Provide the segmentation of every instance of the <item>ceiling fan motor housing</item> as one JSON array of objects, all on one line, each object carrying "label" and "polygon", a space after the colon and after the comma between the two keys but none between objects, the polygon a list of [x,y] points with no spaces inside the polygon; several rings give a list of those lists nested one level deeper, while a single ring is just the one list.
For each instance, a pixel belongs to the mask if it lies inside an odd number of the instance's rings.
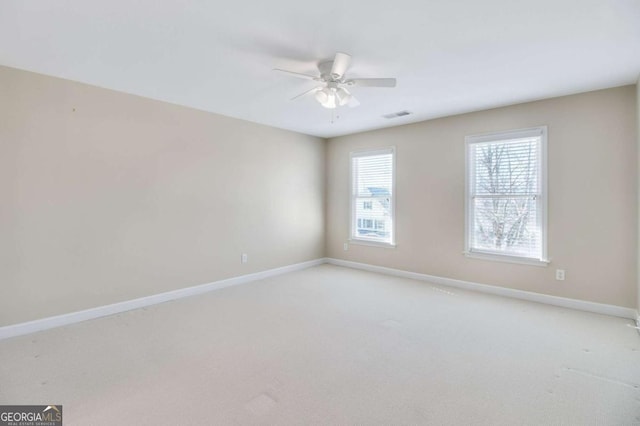
[{"label": "ceiling fan motor housing", "polygon": [[341,76],[334,74],[330,74],[333,67],[334,61],[326,61],[318,64],[318,68],[320,72],[322,80],[326,82],[337,81]]}]

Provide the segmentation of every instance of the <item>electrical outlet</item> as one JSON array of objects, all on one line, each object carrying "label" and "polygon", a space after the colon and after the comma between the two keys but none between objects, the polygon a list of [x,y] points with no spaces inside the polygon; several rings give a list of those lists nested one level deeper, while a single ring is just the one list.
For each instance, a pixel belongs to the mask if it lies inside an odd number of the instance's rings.
[{"label": "electrical outlet", "polygon": [[565,280],[565,270],[559,269],[557,269],[556,272],[556,280],[560,280],[561,281]]},{"label": "electrical outlet", "polygon": [[344,251],[348,251],[349,250],[349,246],[348,243],[344,243],[343,247],[344,249]]},{"label": "electrical outlet", "polygon": [[248,255],[246,253],[242,253],[241,258],[241,263],[243,263],[243,264],[248,262]]}]

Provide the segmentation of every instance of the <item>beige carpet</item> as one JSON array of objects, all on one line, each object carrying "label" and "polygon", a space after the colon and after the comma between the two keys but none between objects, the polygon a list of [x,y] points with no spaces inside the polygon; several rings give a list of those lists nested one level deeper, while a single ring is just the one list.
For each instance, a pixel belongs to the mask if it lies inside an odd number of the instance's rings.
[{"label": "beige carpet", "polygon": [[64,404],[65,425],[365,424],[584,425],[640,425],[640,337],[627,320],[430,285],[426,283],[325,265],[314,268],[148,308],[0,342],[0,404]]}]

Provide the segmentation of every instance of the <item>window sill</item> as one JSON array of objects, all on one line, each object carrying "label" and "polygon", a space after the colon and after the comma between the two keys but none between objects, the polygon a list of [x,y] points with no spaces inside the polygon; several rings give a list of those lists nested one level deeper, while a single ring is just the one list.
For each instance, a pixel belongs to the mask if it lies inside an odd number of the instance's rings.
[{"label": "window sill", "polygon": [[383,242],[358,239],[352,238],[348,240],[349,244],[368,246],[378,247],[385,248],[396,248],[396,244]]},{"label": "window sill", "polygon": [[513,256],[488,253],[476,252],[463,252],[466,257],[484,260],[496,261],[510,263],[523,264],[527,265],[543,267],[547,267],[551,260],[543,260]]}]

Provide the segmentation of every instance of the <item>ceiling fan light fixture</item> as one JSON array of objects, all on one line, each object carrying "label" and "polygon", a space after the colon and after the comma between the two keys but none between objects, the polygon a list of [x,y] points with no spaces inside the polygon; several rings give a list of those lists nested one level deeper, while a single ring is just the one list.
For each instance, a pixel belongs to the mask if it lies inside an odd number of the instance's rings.
[{"label": "ceiling fan light fixture", "polygon": [[339,88],[336,92],[336,97],[339,105],[342,106],[348,104],[352,97],[350,93],[346,90],[343,88]]},{"label": "ceiling fan light fixture", "polygon": [[330,88],[326,87],[316,92],[315,99],[324,107],[329,109],[333,109],[337,107],[336,96],[335,90]]},{"label": "ceiling fan light fixture", "polygon": [[336,99],[335,95],[330,95],[327,101],[327,102],[320,104],[324,107],[330,109],[335,109],[337,106]]},{"label": "ceiling fan light fixture", "polygon": [[328,95],[326,92],[326,87],[325,89],[319,90],[315,93],[315,97],[317,101],[321,104],[323,104],[328,101]]}]

